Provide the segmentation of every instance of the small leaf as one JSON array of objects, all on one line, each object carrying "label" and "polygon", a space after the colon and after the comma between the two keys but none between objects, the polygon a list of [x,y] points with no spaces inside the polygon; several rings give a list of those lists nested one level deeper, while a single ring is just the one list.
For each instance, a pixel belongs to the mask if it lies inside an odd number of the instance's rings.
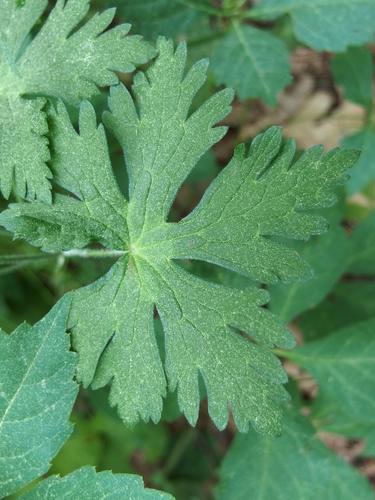
[{"label": "small leaf", "polygon": [[77,385],[72,381],[75,368],[75,355],[69,351],[69,338],[66,334],[66,322],[70,301],[64,298],[53,308],[49,314],[33,327],[24,324],[19,327],[9,337],[0,331],[0,497],[7,496],[46,472],[49,468],[52,459],[71,433],[71,426],[68,420],[77,392]]},{"label": "small leaf", "polygon": [[277,103],[277,94],[292,80],[289,68],[289,54],[283,43],[271,34],[248,25],[240,25],[233,23],[233,29],[217,44],[212,58],[211,69],[218,83],[232,86],[236,91],[240,99],[259,97],[272,106]]}]

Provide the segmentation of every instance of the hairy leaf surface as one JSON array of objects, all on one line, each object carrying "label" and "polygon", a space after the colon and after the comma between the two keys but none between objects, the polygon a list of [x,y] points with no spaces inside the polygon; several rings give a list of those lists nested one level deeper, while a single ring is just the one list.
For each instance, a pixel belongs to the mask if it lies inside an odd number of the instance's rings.
[{"label": "hairy leaf surface", "polygon": [[0,32],[0,190],[7,199],[13,189],[17,195],[31,200],[37,198],[46,202],[51,202],[49,179],[51,174],[45,162],[50,159],[45,135],[48,131],[44,107],[45,99],[32,97],[38,95],[62,98],[71,104],[75,104],[98,93],[98,86],[108,86],[118,81],[113,71],[132,71],[136,64],[145,63],[153,54],[153,49],[136,36],[125,37],[131,26],[123,25],[107,30],[114,17],[114,9],[95,16],[80,26],[89,10],[89,0],[58,0],[46,21],[32,40],[30,32],[47,6],[47,0],[28,0],[22,3],[12,0],[3,0],[1,7]]},{"label": "hairy leaf surface", "polygon": [[130,500],[172,500],[173,496],[158,491],[145,488],[141,477],[129,474],[114,474],[110,471],[106,471],[97,473],[94,468],[86,466],[62,478],[56,476],[52,476],[39,483],[37,486],[27,493],[21,496],[22,499],[29,500],[44,499],[42,500],[73,499],[79,498],[83,500],[102,500],[106,499],[117,500],[129,499]]},{"label": "hairy leaf surface", "polygon": [[[146,73],[136,75],[131,93],[121,85],[112,89],[106,121],[122,146],[129,179],[129,201],[122,197],[110,168],[103,129],[97,126],[92,108],[86,104],[81,108],[79,133],[74,130],[63,107],[52,114],[54,145],[53,168],[59,185],[71,193],[57,196],[51,208],[39,203],[15,204],[0,216],[1,223],[15,234],[48,251],[67,250],[95,242],[124,254],[100,280],[74,292],[69,324],[72,329],[74,345],[79,354],[78,376],[84,384],[99,387],[111,383],[110,399],[126,422],[132,423],[141,418],[159,420],[166,390],[177,390],[179,406],[193,425],[197,421],[199,406],[198,382],[201,377],[207,389],[209,414],[220,429],[226,425],[230,408],[239,429],[246,430],[250,421],[257,430],[274,433],[280,430],[282,408],[286,395],[282,385],[287,380],[280,363],[270,350],[273,346],[292,347],[293,339],[275,317],[262,307],[268,300],[267,291],[254,287],[239,289],[209,282],[186,271],[178,262],[181,258],[206,261],[264,283],[301,279],[311,275],[311,269],[295,250],[285,244],[286,239],[306,239],[325,230],[328,223],[316,210],[334,203],[336,186],[344,181],[344,173],[357,157],[354,152],[335,150],[324,154],[320,147],[309,150],[295,162],[295,143],[283,141],[280,128],[272,128],[254,140],[248,152],[240,145],[229,164],[214,180],[195,210],[178,223],[167,223],[168,213],[178,190],[203,154],[225,134],[225,127],[214,127],[229,111],[232,93],[225,90],[214,95],[194,112],[190,111],[193,97],[205,81],[207,62],[198,62],[185,74],[186,51],[183,44],[174,50],[173,44],[162,39],[158,41],[159,57]],[[153,317],[155,306],[162,321],[165,337],[165,364],[161,360],[155,338]]]}]

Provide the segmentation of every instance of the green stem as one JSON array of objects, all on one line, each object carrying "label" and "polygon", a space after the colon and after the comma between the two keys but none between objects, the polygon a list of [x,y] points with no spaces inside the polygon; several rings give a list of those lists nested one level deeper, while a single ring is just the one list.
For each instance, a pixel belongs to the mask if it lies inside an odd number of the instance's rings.
[{"label": "green stem", "polygon": [[1,255],[0,256],[0,265],[8,264],[13,262],[17,263],[48,259],[53,258],[57,258],[55,257],[59,254],[44,254],[40,253],[42,254],[29,254],[31,255],[23,254]]},{"label": "green stem", "polygon": [[112,250],[102,250],[80,249],[73,249],[68,251],[62,252],[60,255],[65,258],[118,258],[127,254],[130,251]]},{"label": "green stem", "polygon": [[73,249],[67,251],[51,253],[23,254],[0,255],[0,266],[15,263],[19,264],[42,260],[55,259],[64,258],[62,259],[77,258],[118,258],[128,253],[128,251],[112,250],[79,249]]},{"label": "green stem", "polygon": [[272,350],[273,354],[274,354],[279,357],[288,359],[293,360],[295,360],[299,358],[298,354],[295,353],[295,351],[292,351],[280,349],[277,348]]}]

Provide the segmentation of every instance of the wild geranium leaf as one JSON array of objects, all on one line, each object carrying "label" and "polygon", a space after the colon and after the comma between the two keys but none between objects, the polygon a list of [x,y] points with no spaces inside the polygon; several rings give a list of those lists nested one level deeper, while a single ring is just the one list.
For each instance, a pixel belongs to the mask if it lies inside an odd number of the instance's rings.
[{"label": "wild geranium leaf", "polygon": [[27,493],[21,496],[22,499],[29,500],[35,500],[39,499],[50,500],[55,500],[63,498],[89,500],[95,498],[95,500],[109,499],[118,500],[128,499],[141,500],[173,500],[173,497],[169,494],[145,488],[141,477],[130,474],[114,474],[109,471],[99,472],[97,473],[93,467],[84,467],[62,478],[56,476],[52,476],[40,482],[37,486]]},{"label": "wild geranium leaf", "polygon": [[286,46],[277,38],[266,32],[250,26],[233,23],[233,29],[217,44],[212,57],[212,71],[218,83],[222,83],[234,87],[240,99],[252,97],[260,97],[268,104],[275,105],[277,101],[277,94],[292,80],[289,68],[289,55]]},{"label": "wild geranium leaf", "polygon": [[333,415],[336,410],[342,410],[356,420],[375,424],[375,401],[373,397],[375,390],[375,380],[372,375],[375,369],[375,318],[370,320],[354,324],[346,328],[336,331],[325,337],[309,343],[297,349],[288,356],[312,375],[319,385],[319,391],[318,400],[321,396],[329,406]]},{"label": "wild geranium leaf", "polygon": [[346,269],[349,250],[349,243],[344,230],[340,227],[331,228],[327,233],[314,238],[306,244],[297,242],[294,246],[310,265],[314,272],[314,276],[309,280],[286,284],[285,283],[270,286],[271,299],[270,306],[271,310],[277,314],[285,321],[290,321],[298,315],[306,310],[315,306],[331,291],[335,284]]},{"label": "wild geranium leaf", "polygon": [[343,88],[346,98],[367,108],[371,109],[373,101],[373,78],[374,68],[372,60],[372,54],[369,48],[365,47],[351,47],[344,53],[335,55],[331,62],[331,66],[335,81],[339,85]]},{"label": "wild geranium leaf", "polygon": [[66,298],[57,304],[45,318],[32,327],[24,324],[19,327],[9,336],[0,331],[0,497],[4,498],[47,471],[51,461],[72,431],[68,420],[77,392],[77,386],[72,380],[76,365],[75,356],[69,349],[69,338],[66,333],[66,323],[70,301]]},{"label": "wild geranium leaf", "polygon": [[282,436],[276,438],[258,435],[252,431],[245,435],[237,435],[229,451],[225,457],[221,470],[217,498],[221,500],[247,500],[252,497],[261,500],[312,500],[319,498],[326,500],[352,500],[354,491],[358,499],[369,500],[374,497],[369,483],[356,470],[324,446],[317,436],[314,429],[305,417],[289,416],[285,421]]},{"label": "wild geranium leaf", "polygon": [[51,174],[45,162],[50,159],[45,135],[48,131],[44,109],[45,99],[29,97],[36,95],[59,97],[74,105],[98,93],[97,86],[108,86],[118,81],[113,71],[133,71],[134,65],[146,62],[154,53],[152,48],[136,36],[125,37],[131,26],[123,25],[107,30],[114,16],[114,9],[95,16],[77,29],[89,10],[89,0],[58,0],[46,21],[34,38],[30,38],[30,32],[47,6],[47,0],[28,0],[20,4],[14,0],[3,0],[1,8],[0,29],[0,190],[7,199],[13,188],[17,195],[31,200],[37,198],[47,202],[51,201],[49,179]]},{"label": "wild geranium leaf", "polygon": [[[198,62],[184,75],[186,52],[183,44],[174,50],[173,44],[162,39],[158,41],[159,56],[147,72],[136,75],[131,95],[123,86],[113,87],[106,119],[123,148],[129,179],[129,202],[120,194],[110,167],[102,127],[97,128],[93,112],[88,104],[81,108],[79,134],[75,131],[62,107],[52,114],[55,157],[53,163],[57,183],[75,196],[59,195],[47,211],[42,203],[26,203],[14,205],[0,216],[2,225],[45,250],[67,250],[96,241],[109,250],[125,253],[104,276],[94,283],[73,293],[69,324],[73,333],[73,344],[79,355],[78,376],[85,386],[101,387],[111,382],[110,400],[126,422],[133,423],[140,419],[159,420],[166,389],[177,390],[179,406],[193,425],[197,420],[200,401],[198,383],[200,378],[206,386],[210,416],[220,429],[226,425],[229,407],[239,428],[246,431],[249,422],[262,432],[278,432],[286,394],[282,386],[286,378],[279,362],[269,349],[275,346],[293,346],[292,337],[263,306],[269,298],[264,290],[250,286],[243,289],[212,283],[189,273],[175,260],[190,259],[207,261],[247,276],[255,281],[268,283],[302,278],[310,275],[310,268],[299,255],[274,237],[305,239],[326,229],[326,220],[313,211],[334,203],[336,185],[344,181],[344,172],[356,160],[356,153],[336,150],[324,154],[321,148],[312,148],[294,162],[295,145],[290,141],[284,143],[280,129],[274,127],[254,140],[247,155],[240,145],[229,165],[218,175],[195,210],[178,223],[166,223],[171,205],[180,187],[202,155],[225,134],[225,128],[213,126],[229,112],[232,93],[224,89],[190,114],[192,99],[205,80],[206,62]],[[165,335],[165,365],[161,361],[155,338],[153,317],[155,306],[161,319]]]},{"label": "wild geranium leaf", "polygon": [[295,34],[300,41],[317,50],[327,50],[335,52],[342,52],[350,45],[359,45],[373,40],[375,29],[375,3],[371,0],[261,0],[258,7],[250,12],[249,15],[268,19],[273,19],[285,14],[289,14],[292,20]]},{"label": "wild geranium leaf", "polygon": [[358,275],[375,275],[375,213],[373,213],[368,217],[354,229],[350,239],[350,255],[348,263],[348,272]]}]

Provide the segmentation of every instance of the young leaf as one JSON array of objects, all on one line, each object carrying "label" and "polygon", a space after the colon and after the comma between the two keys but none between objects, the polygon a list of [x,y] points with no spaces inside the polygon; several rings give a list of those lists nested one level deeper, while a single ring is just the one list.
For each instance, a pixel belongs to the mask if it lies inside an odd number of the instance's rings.
[{"label": "young leaf", "polygon": [[348,266],[348,272],[359,275],[375,275],[375,213],[372,213],[371,215],[356,227],[351,236],[350,241],[351,245]]},{"label": "young leaf", "polygon": [[370,320],[355,324],[332,333],[326,337],[307,344],[299,348],[292,353],[288,353],[287,356],[309,372],[319,384],[319,396],[329,403],[332,414],[340,409],[351,415],[351,419],[374,424],[375,402],[373,396],[375,389],[375,381],[373,374],[375,367],[375,339],[374,335],[375,319]]},{"label": "young leaf", "polygon": [[320,497],[326,500],[352,500],[354,491],[357,498],[364,500],[371,500],[373,496],[370,486],[364,477],[323,445],[316,435],[315,431],[305,418],[298,416],[291,416],[285,420],[283,436],[276,438],[258,435],[251,431],[245,435],[237,435],[229,451],[225,457],[221,470],[217,498],[221,500],[247,500],[252,497],[261,500],[312,500]]},{"label": "young leaf", "polygon": [[19,327],[9,336],[0,331],[0,494],[2,498],[12,493],[47,471],[51,461],[71,432],[71,426],[68,420],[77,392],[77,386],[72,380],[76,365],[75,356],[69,349],[69,339],[66,333],[66,322],[70,301],[66,298],[57,304],[45,318],[32,327],[24,324]]},{"label": "young leaf", "polygon": [[262,0],[257,8],[249,12],[250,17],[258,17],[266,19],[273,19],[285,14],[289,14],[292,20],[295,34],[300,41],[317,50],[326,50],[336,52],[342,52],[350,45],[359,45],[373,40],[375,28],[375,3],[371,0]]},{"label": "young leaf", "polygon": [[212,59],[212,70],[218,83],[222,83],[234,87],[240,99],[252,97],[260,97],[268,104],[275,105],[277,101],[277,94],[292,80],[289,68],[289,55],[287,49],[279,39],[266,32],[250,26],[233,23],[233,28],[216,46]]},{"label": "young leaf", "polygon": [[21,496],[22,499],[29,500],[39,500],[37,499],[52,500],[66,498],[88,500],[95,498],[95,500],[103,500],[109,498],[113,499],[162,500],[173,500],[173,497],[169,494],[145,488],[141,477],[129,474],[114,474],[110,471],[106,471],[97,473],[94,468],[86,466],[62,478],[56,476],[52,476],[46,479],[41,482],[29,492]]},{"label": "young leaf", "polygon": [[335,55],[331,62],[331,67],[336,83],[343,87],[346,98],[371,110],[373,99],[373,78],[374,68],[372,60],[372,54],[369,48],[365,47],[351,47],[344,53]]},{"label": "young leaf", "polygon": [[[122,145],[129,177],[129,203],[121,197],[107,159],[108,155],[102,128],[96,126],[93,110],[86,104],[81,109],[79,134],[75,131],[62,107],[52,115],[55,158],[53,164],[57,183],[76,196],[59,195],[51,208],[37,202],[13,205],[0,216],[1,223],[15,234],[46,250],[64,250],[96,241],[109,249],[124,253],[105,276],[94,283],[73,293],[69,324],[72,329],[74,345],[79,354],[78,376],[86,386],[101,387],[112,382],[110,400],[125,421],[131,423],[141,418],[159,420],[166,389],[165,371],[170,392],[177,388],[179,406],[193,425],[197,421],[199,406],[199,376],[206,385],[210,415],[220,429],[226,425],[229,406],[239,429],[246,430],[250,421],[261,432],[279,432],[282,412],[281,404],[287,397],[282,385],[286,378],[279,362],[269,349],[275,346],[293,346],[292,337],[263,306],[269,300],[266,291],[253,287],[238,289],[208,282],[189,273],[176,263],[176,259],[192,259],[210,262],[262,282],[288,281],[310,276],[310,268],[295,251],[277,241],[273,237],[306,239],[325,230],[327,222],[313,211],[334,203],[336,185],[344,181],[344,173],[357,157],[354,152],[334,150],[324,155],[320,147],[309,150],[297,161],[293,161],[295,146],[291,141],[284,144],[280,129],[274,127],[254,140],[247,156],[243,145],[237,149],[231,162],[216,178],[195,210],[178,224],[166,222],[171,205],[178,190],[201,156],[225,134],[225,128],[213,126],[230,111],[231,92],[223,91],[213,96],[194,112],[190,114],[192,99],[205,80],[206,62],[199,62],[184,76],[186,53],[184,45],[175,48],[162,38],[158,43],[159,57],[146,73],[136,75],[131,95],[123,86],[113,88],[106,120]],[[165,335],[166,356],[164,370],[155,341],[153,315],[155,305],[161,318]]]},{"label": "young leaf", "polygon": [[272,285],[269,290],[271,295],[270,309],[277,314],[286,322],[291,320],[304,311],[315,306],[329,293],[345,270],[347,266],[348,250],[349,243],[344,230],[340,227],[336,227],[331,229],[322,236],[316,237],[306,244],[302,244],[298,241],[294,246],[310,265],[314,271],[314,275],[310,280],[288,284],[283,284]]},{"label": "young leaf", "polygon": [[145,63],[155,52],[137,36],[126,37],[130,25],[123,25],[107,30],[114,17],[114,9],[93,17],[83,25],[77,28],[89,11],[89,0],[58,0],[45,23],[34,38],[30,39],[30,32],[47,6],[47,0],[28,0],[21,5],[14,0],[4,0],[1,7],[0,32],[0,190],[7,199],[12,189],[20,196],[31,200],[37,198],[47,202],[51,201],[49,179],[51,175],[46,164],[49,154],[45,135],[48,131],[44,109],[44,99],[25,97],[39,95],[62,98],[74,105],[98,92],[97,86],[108,86],[118,81],[113,71],[133,71],[135,64]]}]

